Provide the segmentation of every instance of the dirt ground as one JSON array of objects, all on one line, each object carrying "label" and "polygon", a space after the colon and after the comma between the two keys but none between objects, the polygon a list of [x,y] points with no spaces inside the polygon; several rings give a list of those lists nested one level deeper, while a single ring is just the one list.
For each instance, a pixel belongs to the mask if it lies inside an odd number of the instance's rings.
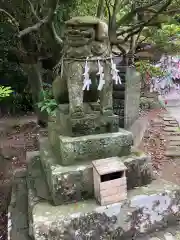
[{"label": "dirt ground", "polygon": [[[29,117],[31,118],[12,119],[8,118],[0,121],[0,144],[1,154],[6,158],[5,160],[1,159],[0,164],[0,240],[7,240],[7,209],[10,199],[11,187],[12,175],[14,170],[20,167],[26,166],[26,151],[34,151],[38,150],[38,143],[39,133],[41,130],[39,126],[37,126],[35,117]],[[20,122],[21,126],[18,125]]]},{"label": "dirt ground", "polygon": [[163,118],[166,114],[167,116],[167,111],[163,109],[160,110],[149,112],[149,118],[150,124],[148,129],[147,129],[139,148],[146,153],[150,155],[152,160],[154,172],[156,173],[157,177],[161,178],[174,183],[180,185],[180,157],[173,158],[165,156],[165,152],[167,148],[168,144],[168,137],[164,131],[165,126],[164,123]]},{"label": "dirt ground", "polygon": [[[42,130],[36,123],[36,119],[32,116],[33,117],[22,119],[5,119],[0,121],[0,148],[3,154],[6,158],[5,160],[0,162],[0,240],[7,240],[7,210],[8,204],[10,200],[11,184],[13,170],[20,167],[26,166],[26,151],[34,151],[38,150],[38,143],[39,135]],[[142,113],[141,116],[143,117],[148,115],[148,117],[150,124],[140,145],[140,149],[151,155],[154,171],[156,171],[157,176],[176,183],[180,184],[180,161],[176,161],[173,159],[168,158],[164,156],[165,151],[166,147],[166,141],[163,130],[163,121],[162,116],[167,112],[162,109],[160,110],[154,110],[150,112]],[[21,126],[18,125],[20,122]]]}]

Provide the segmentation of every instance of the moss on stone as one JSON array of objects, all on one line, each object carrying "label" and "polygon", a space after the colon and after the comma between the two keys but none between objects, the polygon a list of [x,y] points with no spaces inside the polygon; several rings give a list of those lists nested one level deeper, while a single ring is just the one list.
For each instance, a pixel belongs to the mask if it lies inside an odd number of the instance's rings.
[{"label": "moss on stone", "polygon": [[67,21],[66,22],[67,25],[96,25],[98,24],[100,20],[98,18],[91,16],[76,16],[78,17],[74,17]]}]

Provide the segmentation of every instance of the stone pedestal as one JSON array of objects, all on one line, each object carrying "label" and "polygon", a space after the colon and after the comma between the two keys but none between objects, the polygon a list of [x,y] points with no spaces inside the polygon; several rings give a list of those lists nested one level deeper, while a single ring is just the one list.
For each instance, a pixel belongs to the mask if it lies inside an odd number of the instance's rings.
[{"label": "stone pedestal", "polygon": [[[133,189],[128,190],[128,199],[122,202],[117,203],[104,206],[99,206],[93,198],[91,199],[76,201],[68,204],[64,203],[57,206],[53,206],[51,196],[49,192],[48,184],[46,184],[46,171],[44,171],[38,153],[34,156],[28,155],[29,166],[27,171],[17,176],[15,175],[12,198],[9,208],[9,230],[8,228],[9,239],[17,240],[21,239],[25,240],[29,239],[40,240],[63,240],[88,239],[97,240],[101,239],[106,240],[112,239],[116,240],[123,239],[128,240],[136,236],[144,238],[148,232],[153,232],[166,227],[170,224],[176,224],[180,220],[179,216],[180,204],[179,206],[180,196],[180,191],[179,187],[171,183],[162,180],[154,181],[145,186],[138,187],[140,184],[139,180],[144,181],[146,177],[147,156],[139,153],[135,152],[130,157],[123,157],[127,167],[134,162],[132,166],[134,172],[138,177],[138,181],[134,179],[132,183],[136,182],[137,186],[132,185]],[[83,167],[78,166],[76,170],[65,167],[67,172],[64,172],[64,181],[69,174],[76,172],[82,173]],[[55,170],[58,165],[54,164],[51,168]],[[140,168],[137,166],[139,162],[143,163]],[[70,181],[76,183],[73,177]],[[51,158],[47,154],[46,160]],[[144,185],[148,182],[140,182]],[[139,175],[143,172],[144,176]],[[21,213],[21,219],[19,216]]]},{"label": "stone pedestal", "polygon": [[59,135],[55,127],[52,123],[49,129],[50,143],[58,160],[58,163],[64,165],[70,165],[79,161],[96,160],[94,159],[116,156],[128,155],[130,153],[130,149],[133,142],[131,133],[122,129],[115,133],[107,133],[94,135],[90,135],[77,137],[70,137]]},{"label": "stone pedestal", "polygon": [[[9,232],[9,239],[16,239],[22,236],[28,240],[30,235],[34,240],[66,240],[85,239],[89,238],[93,240],[100,239],[107,240],[111,239],[118,240],[121,238],[126,239],[131,239],[135,235],[142,235],[147,233],[167,226],[167,224],[178,221],[180,208],[179,201],[180,192],[179,187],[164,181],[157,181],[153,182],[151,159],[141,152],[131,149],[132,141],[132,134],[126,130],[120,129],[115,133],[110,133],[98,134],[76,137],[70,137],[59,135],[57,129],[59,124],[50,122],[49,128],[54,130],[49,132],[49,137],[40,139],[40,152],[36,152],[27,156],[28,168],[22,175],[22,182],[20,173],[15,178],[12,199],[9,209],[9,215],[11,224],[16,218],[16,223],[10,225]],[[100,206],[95,200],[93,177],[93,170],[92,161],[97,159],[108,158],[108,163],[115,158],[126,167],[127,189],[127,200],[122,201],[104,206]],[[21,212],[23,217],[20,222],[15,215]],[[62,158],[58,158],[54,150],[58,146],[57,151]],[[53,139],[54,134],[55,132],[57,136]],[[19,194],[23,193],[23,198]]]},{"label": "stone pedestal", "polygon": [[84,110],[85,114],[83,117],[79,117],[73,118],[69,115],[69,106],[68,104],[64,105],[59,105],[59,107],[57,111],[57,121],[59,128],[59,133],[64,136],[76,137],[94,134],[110,133],[114,132],[118,132],[119,126],[119,118],[118,116],[111,113],[110,115],[102,115],[99,110],[100,110],[100,105],[96,103],[88,103],[90,104],[85,103],[84,106]]}]

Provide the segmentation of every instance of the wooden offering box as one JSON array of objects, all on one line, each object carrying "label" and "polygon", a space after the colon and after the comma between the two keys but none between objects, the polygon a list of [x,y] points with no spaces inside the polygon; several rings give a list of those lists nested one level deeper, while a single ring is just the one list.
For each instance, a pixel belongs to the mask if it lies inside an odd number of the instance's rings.
[{"label": "wooden offering box", "polygon": [[96,160],[92,162],[93,166],[94,189],[95,193],[95,197],[97,201],[101,205],[106,205],[116,203],[126,199],[127,197],[127,187],[126,172],[127,168],[126,167],[121,161],[118,157],[112,157],[110,158]]}]

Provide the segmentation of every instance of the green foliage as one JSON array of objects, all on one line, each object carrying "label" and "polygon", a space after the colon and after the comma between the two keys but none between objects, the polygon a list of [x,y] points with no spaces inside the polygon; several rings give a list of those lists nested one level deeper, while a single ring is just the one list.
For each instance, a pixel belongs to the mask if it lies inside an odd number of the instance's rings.
[{"label": "green foliage", "polygon": [[49,116],[55,116],[56,114],[56,109],[58,105],[57,104],[54,98],[53,97],[52,91],[50,90],[43,90],[40,94],[40,99],[42,99],[41,101],[37,103],[37,105],[43,113],[43,111],[46,111],[47,112]]},{"label": "green foliage", "polygon": [[9,55],[9,50],[16,46],[17,43],[15,37],[14,31],[11,24],[6,22],[1,22],[0,20],[0,71],[2,68],[1,66],[4,61],[7,61],[7,59]]},{"label": "green foliage", "polygon": [[172,23],[174,24],[163,24],[161,28],[162,29],[158,29],[150,28],[144,32],[146,39],[146,41],[156,45],[158,48],[164,52],[169,53],[175,54],[180,52],[180,25],[178,24]]},{"label": "green foliage", "polygon": [[150,61],[146,60],[142,60],[144,61],[138,61],[135,63],[137,71],[140,72],[140,73],[143,77],[147,72],[151,77],[159,76],[163,76],[164,74],[159,67],[156,67],[151,64]]},{"label": "green foliage", "polygon": [[75,13],[75,11],[77,4],[78,0],[72,0],[74,1],[68,0],[64,1],[62,1],[57,9],[57,13],[55,19],[55,27],[59,36],[63,36],[64,29],[65,23],[65,21],[69,20],[69,19],[71,16],[74,11]]},{"label": "green foliage", "polygon": [[10,88],[12,87],[7,87],[0,85],[0,101],[4,98],[9,97],[13,92],[14,91]]},{"label": "green foliage", "polygon": [[71,14],[71,16],[83,16],[87,15],[94,16],[96,15],[97,6],[98,2],[97,0],[90,0],[92,1],[86,0],[77,0],[75,9],[74,10]]}]

